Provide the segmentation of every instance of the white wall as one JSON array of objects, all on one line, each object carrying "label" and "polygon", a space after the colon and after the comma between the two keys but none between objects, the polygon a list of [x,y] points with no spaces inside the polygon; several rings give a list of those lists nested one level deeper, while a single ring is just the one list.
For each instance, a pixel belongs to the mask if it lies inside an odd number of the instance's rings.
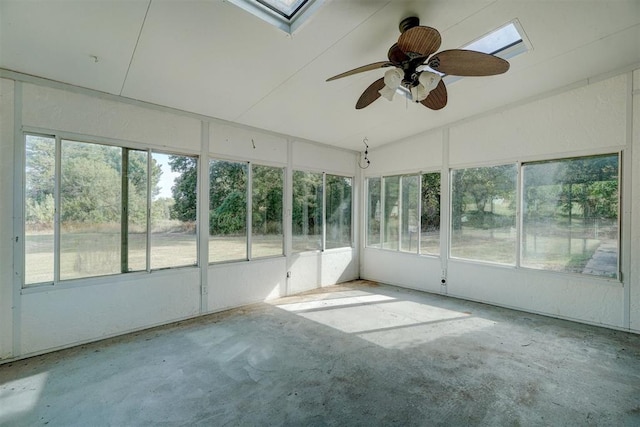
[{"label": "white wall", "polygon": [[631,173],[632,179],[632,202],[627,204],[631,210],[631,231],[630,258],[631,269],[628,282],[630,285],[628,290],[630,299],[630,318],[631,330],[640,331],[640,70],[636,70],[633,74],[633,78],[634,84],[632,112],[633,117],[632,134],[632,169]]},{"label": "white wall", "polygon": [[[287,137],[145,104],[24,76],[24,81],[0,80],[0,247],[0,359],[9,360],[78,344],[289,294],[298,289],[311,289],[358,277],[357,249],[310,253],[308,268],[322,271],[317,277],[305,277],[294,272],[297,286],[289,286],[287,273],[300,255],[211,265],[206,260],[206,240],[199,244],[203,268],[191,267],[87,279],[22,289],[14,284],[14,260],[18,271],[23,257],[20,249],[14,249],[14,227],[21,228],[22,219],[14,217],[14,194],[21,186],[14,167],[14,147],[22,146],[22,131],[58,133],[67,136],[196,155],[202,157],[225,158],[304,169],[309,163],[294,161],[292,153],[314,153],[314,169],[329,165],[328,170],[355,177],[355,153],[336,149],[305,141],[294,141]],[[206,200],[200,214],[206,213]],[[20,132],[14,132],[14,121]]]},{"label": "white wall", "polygon": [[[446,173],[450,168],[558,158],[577,155],[616,152],[622,150],[629,155],[632,138],[634,143],[632,179],[630,174],[625,178],[624,189],[635,184],[631,200],[623,200],[623,206],[631,207],[636,214],[623,214],[623,265],[624,283],[604,279],[491,265],[442,257],[441,263],[419,256],[369,248],[364,249],[360,264],[363,278],[465,298],[610,327],[640,331],[640,269],[637,262],[628,262],[640,258],[640,214],[640,191],[639,118],[640,107],[638,92],[634,97],[633,121],[633,139],[630,133],[632,83],[628,72],[613,77],[576,85],[572,88],[528,102],[453,124],[436,132],[432,132],[371,151],[372,168],[366,170],[365,177],[442,169]],[[447,270],[447,286],[440,288],[441,266]],[[442,215],[448,215],[448,195],[443,195]],[[449,228],[441,230],[445,255]],[[625,253],[625,244],[632,249]],[[637,70],[634,78],[640,79]]]},{"label": "white wall", "polygon": [[13,339],[13,312],[12,308],[13,302],[13,248],[14,244],[13,227],[13,160],[13,125],[14,81],[0,79],[0,359],[10,357],[12,353]]}]

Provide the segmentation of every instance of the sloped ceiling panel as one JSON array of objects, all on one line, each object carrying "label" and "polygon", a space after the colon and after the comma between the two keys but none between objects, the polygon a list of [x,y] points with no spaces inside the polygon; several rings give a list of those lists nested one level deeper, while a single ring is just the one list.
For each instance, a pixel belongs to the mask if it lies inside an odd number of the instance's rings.
[{"label": "sloped ceiling panel", "polygon": [[149,2],[136,0],[102,2],[98,1],[6,1],[0,2],[0,67],[113,94],[120,94]]}]

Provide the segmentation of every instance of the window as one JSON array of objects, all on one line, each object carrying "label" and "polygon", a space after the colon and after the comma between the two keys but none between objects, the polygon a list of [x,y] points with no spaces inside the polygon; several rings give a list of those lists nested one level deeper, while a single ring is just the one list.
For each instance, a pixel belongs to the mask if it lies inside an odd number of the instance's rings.
[{"label": "window", "polygon": [[619,155],[609,155],[559,160],[526,164],[522,165],[523,181],[523,211],[521,253],[521,265],[525,267],[616,278],[618,274]]},{"label": "window", "polygon": [[326,175],[326,247],[327,249],[351,246],[352,192],[352,178],[332,175]]},{"label": "window", "polygon": [[420,214],[419,209],[420,175],[401,176],[401,188],[400,209],[398,219],[400,230],[400,251],[409,252],[417,253],[419,241],[418,235]]},{"label": "window", "polygon": [[[237,261],[272,256],[282,256],[284,239],[283,226],[284,169],[280,167],[273,167],[240,162],[217,160],[209,160],[210,190],[209,231],[209,262]],[[247,228],[247,212],[251,212],[251,229],[249,234]],[[251,198],[246,197],[251,191]]]},{"label": "window", "polygon": [[420,244],[420,254],[440,255],[440,215],[441,173],[426,173],[422,175],[421,196]]},{"label": "window", "polygon": [[283,168],[256,165],[252,165],[252,224],[251,247],[251,258],[283,255],[283,244],[284,240],[283,225],[284,170]]},{"label": "window", "polygon": [[56,140],[52,137],[26,135],[25,164],[25,283],[54,282],[54,220],[55,206],[54,197]]},{"label": "window", "polygon": [[366,247],[380,247],[381,239],[380,228],[381,230],[381,178],[367,178],[367,202],[366,209],[367,221],[366,228],[367,232],[366,239]]},{"label": "window", "polygon": [[300,171],[293,171],[293,200],[292,221],[293,241],[292,248],[294,252],[314,250],[322,250],[323,204],[323,174]]},{"label": "window", "polygon": [[[146,151],[125,147],[63,139],[52,136],[25,135],[25,243],[24,284],[53,283],[60,281],[177,266],[197,264],[197,255],[195,234],[197,158],[153,153]],[[168,191],[163,189],[162,181],[167,179],[174,184]],[[150,218],[148,206],[152,202]]]},{"label": "window", "polygon": [[197,158],[188,156],[159,153],[154,152],[151,157],[152,161],[152,179],[156,182],[155,174],[169,178],[170,193],[163,186],[161,194],[159,189],[152,191],[153,197],[151,211],[151,269],[157,269],[193,265],[197,265],[197,241],[196,230],[197,208]]},{"label": "window", "polygon": [[440,251],[440,173],[428,173],[378,178],[367,178],[367,237],[366,246],[374,247],[405,252],[438,255]]},{"label": "window", "polygon": [[293,252],[312,251],[344,247],[351,247],[352,235],[351,225],[352,219],[352,178],[334,175],[301,171],[293,171],[293,194],[292,227],[293,240],[292,247]]},{"label": "window", "polygon": [[398,219],[399,211],[399,201],[400,176],[383,177],[383,207],[384,211],[383,218],[383,234],[382,247],[385,249],[398,250],[399,238],[398,239],[399,223]]},{"label": "window", "polygon": [[325,0],[227,0],[231,3],[250,13],[268,23],[273,25],[290,34],[294,32],[303,22],[309,18]]},{"label": "window", "polygon": [[248,164],[218,160],[210,160],[209,167],[210,188],[209,232],[210,237],[209,244],[209,261],[214,262],[247,259],[247,184]]},{"label": "window", "polygon": [[103,145],[63,140],[61,146],[60,217],[60,280],[114,274],[122,272],[121,259],[121,225],[127,220],[121,217],[123,200],[121,173],[122,161],[122,148]]},{"label": "window", "polygon": [[524,40],[524,32],[518,20],[514,20],[470,43],[462,47],[461,49],[471,50],[499,56],[505,59],[507,59],[530,50]]},{"label": "window", "polygon": [[515,164],[498,166],[461,169],[452,171],[451,222],[451,257],[515,265],[516,243],[515,213],[517,170]]}]

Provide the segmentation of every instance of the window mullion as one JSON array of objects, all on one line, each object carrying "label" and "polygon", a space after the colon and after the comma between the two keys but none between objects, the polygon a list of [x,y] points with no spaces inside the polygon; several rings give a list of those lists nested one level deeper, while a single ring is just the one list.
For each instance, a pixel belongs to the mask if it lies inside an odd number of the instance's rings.
[{"label": "window mullion", "polygon": [[252,259],[251,245],[252,247],[252,222],[253,214],[252,209],[253,203],[253,189],[252,191],[253,185],[253,170],[251,162],[247,162],[247,187],[246,192],[247,196],[246,205],[246,228],[247,232],[246,245],[246,251],[247,261]]},{"label": "window mullion", "polygon": [[322,227],[321,246],[321,250],[324,251],[326,250],[326,226],[327,220],[326,215],[327,211],[326,206],[326,174],[324,171],[322,174]]},{"label": "window mullion", "polygon": [[380,214],[380,225],[379,248],[384,249],[385,238],[386,224],[386,192],[385,177],[381,177],[380,188],[380,202],[381,200],[380,207],[381,205]]},{"label": "window mullion", "polygon": [[422,223],[422,194],[423,174],[421,171],[418,175],[417,210],[417,254],[421,254],[421,245]]},{"label": "window mullion", "polygon": [[402,246],[401,247],[402,235],[402,225],[403,227],[402,220],[403,214],[402,210],[403,204],[403,194],[404,176],[399,176],[398,197],[398,202],[397,207],[398,205],[397,218],[397,228],[396,232],[397,234],[396,251],[400,251]]},{"label": "window mullion", "polygon": [[126,274],[129,270],[128,263],[128,256],[129,234],[128,229],[129,217],[128,213],[129,209],[128,180],[129,158],[129,149],[122,147],[121,170],[121,249],[121,272]]},{"label": "window mullion", "polygon": [[55,141],[55,150],[54,173],[54,285],[60,281],[60,252],[61,248],[60,241],[61,227],[60,210],[61,202],[60,198],[61,190],[61,138],[56,134]]},{"label": "window mullion", "polygon": [[152,169],[153,164],[152,153],[151,149],[147,149],[147,186],[146,199],[147,207],[146,211],[147,215],[146,220],[146,271],[151,273],[151,230],[152,220],[151,216],[152,206]]}]

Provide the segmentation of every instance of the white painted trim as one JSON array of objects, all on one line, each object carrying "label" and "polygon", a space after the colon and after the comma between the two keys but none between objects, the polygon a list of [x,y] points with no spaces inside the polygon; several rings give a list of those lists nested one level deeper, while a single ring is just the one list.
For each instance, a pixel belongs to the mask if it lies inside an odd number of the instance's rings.
[{"label": "white painted trim", "polygon": [[14,268],[13,272],[12,313],[12,356],[19,355],[21,351],[21,326],[22,290],[24,279],[25,262],[24,225],[24,164],[25,160],[24,149],[24,135],[22,131],[22,118],[23,102],[22,83],[16,81],[14,86],[13,125],[13,155],[14,159],[13,184],[13,228],[14,232],[13,241],[13,260]]},{"label": "white painted trim", "polygon": [[[450,227],[451,197],[450,189],[451,175],[449,169],[449,148],[450,136],[449,129],[447,128],[442,130],[442,156],[441,177],[440,200],[440,248],[441,270],[441,293],[448,296],[448,262],[450,255],[450,248],[451,244],[450,239],[451,232]],[[446,280],[443,285],[442,280]]]},{"label": "white painted trim", "polygon": [[208,268],[207,268],[209,257],[209,192],[210,188],[209,169],[209,160],[206,154],[209,152],[210,135],[210,126],[208,122],[201,121],[201,155],[198,164],[198,192],[197,197],[198,205],[197,210],[198,214],[196,223],[198,232],[198,264],[200,267],[200,314],[208,313],[208,290],[209,286],[208,277]]},{"label": "white painted trim", "polygon": [[[621,152],[620,179],[621,183],[619,213],[619,263],[622,276],[621,281],[624,287],[623,298],[623,327],[631,329],[631,291],[632,279],[631,275],[632,227],[632,218],[633,176],[633,156],[634,94],[633,86],[634,82],[633,72],[629,71],[627,75],[626,120],[626,148]],[[635,283],[636,288],[640,288],[640,283]]]}]

